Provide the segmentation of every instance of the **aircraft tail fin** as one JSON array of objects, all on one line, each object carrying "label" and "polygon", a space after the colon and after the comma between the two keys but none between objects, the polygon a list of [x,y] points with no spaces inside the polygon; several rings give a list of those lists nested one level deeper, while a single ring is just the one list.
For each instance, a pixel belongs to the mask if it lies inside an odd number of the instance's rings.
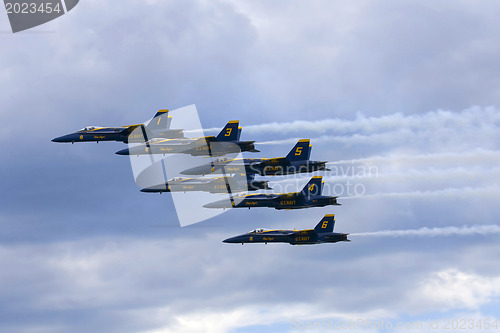
[{"label": "aircraft tail fin", "polygon": [[335,223],[335,215],[333,214],[326,214],[316,226],[314,229],[317,233],[333,232]]},{"label": "aircraft tail fin", "polygon": [[313,176],[309,181],[304,187],[300,193],[302,196],[307,197],[319,195],[321,195],[323,186],[322,176]]},{"label": "aircraft tail fin", "polygon": [[217,140],[222,141],[235,141],[237,140],[239,136],[239,132],[240,132],[238,128],[239,126],[239,121],[237,120],[232,120],[231,122],[230,120],[217,136]]},{"label": "aircraft tail fin", "polygon": [[293,148],[288,154],[285,158],[289,161],[300,161],[309,160],[310,155],[312,146],[310,144],[310,140],[308,139],[302,139],[297,142],[297,143]]},{"label": "aircraft tail fin", "polygon": [[169,111],[168,109],[160,109],[155,115],[148,124],[147,127],[148,130],[164,130],[169,129],[171,124],[172,118],[172,116],[168,115]]}]

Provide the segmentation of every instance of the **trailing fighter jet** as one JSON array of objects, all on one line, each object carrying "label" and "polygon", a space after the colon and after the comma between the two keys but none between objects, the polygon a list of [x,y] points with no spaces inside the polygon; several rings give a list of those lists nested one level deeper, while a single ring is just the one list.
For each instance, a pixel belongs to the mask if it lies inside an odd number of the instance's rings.
[{"label": "trailing fighter jet", "polygon": [[253,152],[260,152],[254,148],[254,141],[240,141],[239,138],[241,134],[241,128],[239,128],[239,121],[234,120],[228,122],[217,136],[206,136],[198,138],[166,139],[153,139],[143,144],[118,151],[116,154],[123,155],[165,154],[174,154],[178,153],[189,154],[193,156],[220,156],[232,153],[238,153],[246,151]]},{"label": "trailing fighter jet", "polygon": [[314,229],[296,230],[271,230],[257,229],[245,234],[233,237],[223,240],[226,243],[262,243],[275,242],[288,243],[292,245],[314,244],[327,243],[333,243],[343,241],[350,241],[347,237],[349,234],[333,232],[335,223],[334,214],[326,214],[323,218],[316,226]]},{"label": "trailing fighter jet", "polygon": [[203,191],[213,193],[233,193],[245,191],[268,190],[273,189],[268,186],[268,181],[260,181],[254,180],[254,175],[236,175],[231,177],[199,178],[173,178],[166,183],[141,189],[141,192],[155,193],[174,192]]},{"label": "trailing fighter jet", "polygon": [[236,173],[256,174],[264,176],[275,176],[299,173],[304,173],[316,171],[330,171],[326,167],[326,161],[310,161],[311,147],[309,139],[301,139],[296,144],[286,157],[270,158],[271,159],[261,158],[227,159],[222,159],[203,165],[187,169],[179,172],[184,175],[203,175],[213,173],[231,174]]},{"label": "trailing fighter jet", "polygon": [[262,194],[264,193],[235,196],[230,196],[230,198],[206,204],[202,207],[209,208],[241,208],[264,207],[279,209],[296,209],[314,207],[323,207],[329,205],[341,205],[337,203],[337,197],[331,196],[322,196],[323,181],[321,176],[316,176],[311,178],[301,191],[281,194]]},{"label": "trailing fighter jet", "polygon": [[[120,141],[125,143],[132,142],[143,142],[148,140],[153,137],[170,138],[179,138],[184,137],[182,129],[170,129],[171,120],[172,116],[167,115],[169,110],[159,110],[150,122],[145,126],[142,124],[131,125],[119,127],[110,127],[88,126],[74,133],[55,138],[51,141],[62,143],[113,141]],[[138,128],[141,128],[142,130],[133,131]]]}]

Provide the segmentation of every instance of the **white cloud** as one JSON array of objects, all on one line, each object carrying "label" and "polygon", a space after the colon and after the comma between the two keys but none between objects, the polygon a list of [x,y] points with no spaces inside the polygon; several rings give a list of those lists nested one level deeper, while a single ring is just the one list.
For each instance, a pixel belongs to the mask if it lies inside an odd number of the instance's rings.
[{"label": "white cloud", "polygon": [[494,276],[490,277],[466,272],[451,268],[431,273],[428,277],[423,280],[413,294],[416,301],[427,308],[432,307],[438,310],[443,311],[461,309],[469,309],[476,310],[481,308],[481,306],[496,299],[500,294],[500,276]]}]

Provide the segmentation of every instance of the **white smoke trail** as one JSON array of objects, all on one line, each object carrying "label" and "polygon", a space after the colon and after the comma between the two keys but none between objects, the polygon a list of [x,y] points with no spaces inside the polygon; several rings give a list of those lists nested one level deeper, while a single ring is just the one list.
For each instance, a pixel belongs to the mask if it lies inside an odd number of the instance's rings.
[{"label": "white smoke trail", "polygon": [[348,160],[340,160],[327,163],[327,165],[350,164],[371,164],[406,163],[414,165],[417,163],[440,163],[444,162],[448,164],[460,164],[462,165],[467,162],[486,163],[492,165],[500,164],[500,151],[496,150],[479,149],[481,148],[470,151],[457,153],[453,152],[420,154],[411,155],[407,154],[392,154],[384,156],[374,156],[365,158]]},{"label": "white smoke trail", "polygon": [[328,171],[323,174],[323,180],[326,182],[338,182],[344,180],[361,180],[376,184],[386,185],[390,183],[402,184],[403,182],[406,184],[417,182],[443,183],[445,181],[461,181],[468,184],[477,184],[481,181],[483,182],[494,183],[494,179],[500,179],[500,167],[487,169],[482,167],[470,168],[458,167],[460,168],[431,168],[420,170],[412,169],[401,171],[392,171],[384,172],[380,171],[376,173],[364,172],[353,172],[349,169],[344,169]]},{"label": "white smoke trail", "polygon": [[372,232],[356,233],[349,234],[352,236],[365,236],[388,237],[420,236],[428,236],[432,237],[439,236],[462,235],[473,235],[477,234],[479,235],[500,234],[500,226],[496,225],[475,225],[477,226],[448,227],[432,228],[424,227],[419,229],[399,230],[388,230]]},{"label": "white smoke trail", "polygon": [[257,143],[261,145],[279,145],[296,143],[299,139],[310,138],[312,144],[347,144],[351,145],[356,144],[367,144],[371,145],[378,144],[389,144],[394,143],[394,138],[396,137],[401,141],[415,140],[418,134],[404,129],[399,129],[396,131],[389,131],[382,133],[369,134],[367,135],[357,133],[355,134],[340,136],[325,135],[318,137],[309,137],[306,135],[300,138],[299,137],[284,139],[259,142]]},{"label": "white smoke trail", "polygon": [[412,198],[417,199],[421,198],[434,199],[452,198],[459,199],[465,199],[471,197],[475,198],[479,197],[494,198],[500,196],[500,187],[494,186],[487,186],[485,187],[478,187],[448,188],[436,190],[403,192],[394,192],[378,193],[358,195],[348,196],[342,196],[341,199],[358,199],[381,198]]},{"label": "white smoke trail", "polygon": [[[351,120],[340,119],[304,120],[299,120],[291,122],[277,122],[246,126],[243,124],[244,131],[250,133],[302,133],[308,131],[318,133],[326,133],[332,131],[339,133],[353,133],[358,132],[371,133],[391,131],[402,128],[416,129],[428,131],[438,128],[466,128],[472,126],[480,126],[484,125],[497,126],[500,121],[500,113],[495,107],[474,107],[458,112],[439,110],[420,114],[406,115],[398,113],[376,117],[365,116],[363,113],[357,113],[355,119]],[[220,131],[221,128],[209,128],[204,131]]]},{"label": "white smoke trail", "polygon": [[303,138],[290,138],[288,139],[278,140],[266,141],[258,142],[259,145],[273,145],[290,144],[295,144],[299,140]]}]

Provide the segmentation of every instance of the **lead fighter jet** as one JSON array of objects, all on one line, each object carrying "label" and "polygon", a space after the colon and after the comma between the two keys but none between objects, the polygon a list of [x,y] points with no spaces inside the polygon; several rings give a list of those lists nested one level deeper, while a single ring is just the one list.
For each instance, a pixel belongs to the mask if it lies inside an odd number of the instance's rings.
[{"label": "lead fighter jet", "polygon": [[[140,124],[114,127],[88,126],[76,132],[72,133],[52,139],[53,142],[64,143],[111,141],[120,141],[125,143],[134,142],[144,142],[146,136],[146,142],[150,137],[173,138],[179,138],[184,137],[182,129],[170,129],[171,119],[173,117],[168,115],[169,110],[165,109],[158,111],[152,119],[147,125]],[[139,128],[141,130],[135,130]]]},{"label": "lead fighter jet", "polygon": [[333,243],[343,241],[350,241],[345,233],[333,233],[335,221],[334,214],[326,214],[323,218],[316,226],[314,229],[298,230],[271,230],[257,229],[245,234],[233,237],[223,240],[226,243],[267,243],[269,242],[274,243],[278,242],[285,243],[292,245],[315,244],[326,243]]},{"label": "lead fighter jet", "polygon": [[202,207],[209,208],[241,208],[264,207],[279,209],[297,209],[313,207],[323,207],[329,205],[338,205],[336,196],[323,196],[322,193],[323,184],[321,176],[316,176],[311,178],[309,182],[304,187],[301,192],[296,192],[280,194],[253,194],[236,196],[232,196],[228,199],[221,200],[206,204]]},{"label": "lead fighter jet", "polygon": [[198,138],[164,139],[159,139],[155,138],[143,144],[118,151],[116,154],[121,155],[135,155],[158,154],[175,154],[180,153],[185,154],[189,154],[193,156],[220,156],[232,153],[238,153],[246,151],[253,152],[259,152],[254,145],[254,141],[240,141],[241,129],[237,120],[233,120],[228,122],[217,136],[206,136]]},{"label": "lead fighter jet", "polygon": [[309,139],[303,139],[298,141],[286,157],[270,158],[271,159],[261,158],[227,159],[217,160],[213,162],[181,171],[180,173],[184,175],[204,175],[212,173],[218,173],[227,174],[238,173],[255,174],[263,176],[276,176],[317,171],[330,171],[326,167],[326,161],[310,161],[311,147]]}]

